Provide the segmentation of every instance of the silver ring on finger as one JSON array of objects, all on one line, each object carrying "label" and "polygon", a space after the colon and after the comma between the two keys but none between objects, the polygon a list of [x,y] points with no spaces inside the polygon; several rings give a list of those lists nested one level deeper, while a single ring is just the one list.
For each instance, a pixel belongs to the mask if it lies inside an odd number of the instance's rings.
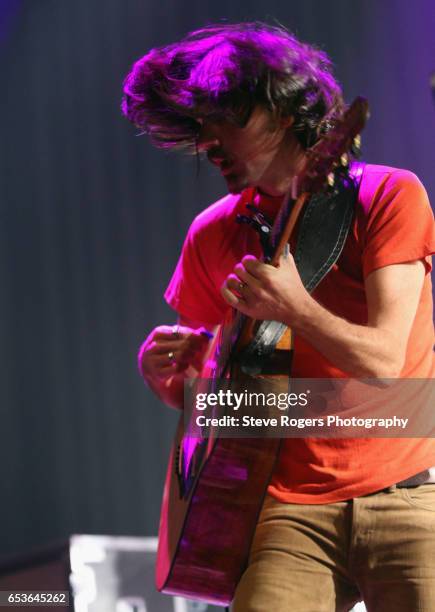
[{"label": "silver ring on finger", "polygon": [[175,355],[173,351],[169,351],[171,352],[168,352],[168,358],[170,363],[172,364],[176,363],[176,360]]}]

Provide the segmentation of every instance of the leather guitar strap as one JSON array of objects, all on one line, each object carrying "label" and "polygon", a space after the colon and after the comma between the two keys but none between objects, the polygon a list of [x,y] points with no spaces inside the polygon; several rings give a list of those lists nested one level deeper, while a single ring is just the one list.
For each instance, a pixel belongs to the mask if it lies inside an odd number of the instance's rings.
[{"label": "leather guitar strap", "polygon": [[[294,254],[295,263],[305,288],[311,293],[330,270],[341,254],[351,226],[365,164],[361,162],[353,162],[347,175],[342,177],[333,193],[321,193],[313,195],[303,211]],[[253,340],[237,357],[243,371],[249,375],[259,375],[264,372],[269,357],[274,353],[276,345],[287,329],[285,324],[274,321],[262,321]]]}]

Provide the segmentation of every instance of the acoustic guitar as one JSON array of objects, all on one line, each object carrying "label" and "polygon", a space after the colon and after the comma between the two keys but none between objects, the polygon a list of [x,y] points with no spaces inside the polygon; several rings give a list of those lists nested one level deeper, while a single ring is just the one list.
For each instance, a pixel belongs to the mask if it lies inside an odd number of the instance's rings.
[{"label": "acoustic guitar", "polygon": [[[192,428],[186,427],[182,414],[177,430],[168,466],[162,504],[156,572],[157,590],[219,605],[227,605],[231,602],[238,582],[246,566],[252,539],[267,487],[279,452],[280,440],[276,438],[237,438],[219,437],[219,428],[211,428],[206,438],[184,434]],[[349,154],[354,154],[359,145],[359,135],[364,126],[368,113],[368,105],[365,99],[357,98],[334,126],[307,152],[305,166],[285,198],[272,227],[256,212],[252,218],[252,223],[259,232],[266,262],[276,265],[287,246],[300,213],[311,195],[333,187],[332,176],[346,172]],[[214,339],[200,378],[215,381],[238,379],[247,375],[241,368],[239,356],[252,345],[261,322],[254,321],[233,310],[222,324]]]}]

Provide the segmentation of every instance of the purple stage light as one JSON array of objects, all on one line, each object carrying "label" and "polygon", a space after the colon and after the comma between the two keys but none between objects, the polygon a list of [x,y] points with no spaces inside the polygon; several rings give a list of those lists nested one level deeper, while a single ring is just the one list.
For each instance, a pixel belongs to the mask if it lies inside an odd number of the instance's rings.
[{"label": "purple stage light", "polygon": [[0,43],[4,42],[7,38],[11,31],[13,23],[18,13],[19,9],[21,5],[21,0],[0,0]]}]

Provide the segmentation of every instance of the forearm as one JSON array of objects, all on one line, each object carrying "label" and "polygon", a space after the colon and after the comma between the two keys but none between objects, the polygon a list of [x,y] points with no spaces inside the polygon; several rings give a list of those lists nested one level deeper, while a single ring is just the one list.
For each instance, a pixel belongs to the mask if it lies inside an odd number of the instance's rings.
[{"label": "forearm", "polygon": [[309,296],[297,316],[290,317],[284,322],[291,327],[295,333],[307,341],[327,358],[333,365],[355,377],[378,378],[393,378],[398,377],[403,366],[404,351],[399,339],[399,335],[388,330],[370,326],[357,325],[331,313]]},{"label": "forearm", "polygon": [[292,256],[281,258],[278,267],[268,265],[247,254],[227,278],[221,289],[222,296],[229,304],[255,320],[276,320],[286,324],[327,358],[333,365],[354,377],[375,378],[395,378],[401,375],[404,365],[408,340],[416,313],[425,277],[425,264],[421,259],[381,267],[368,274],[364,281],[367,310],[367,325],[358,325],[331,313],[313,299],[304,287]]}]

